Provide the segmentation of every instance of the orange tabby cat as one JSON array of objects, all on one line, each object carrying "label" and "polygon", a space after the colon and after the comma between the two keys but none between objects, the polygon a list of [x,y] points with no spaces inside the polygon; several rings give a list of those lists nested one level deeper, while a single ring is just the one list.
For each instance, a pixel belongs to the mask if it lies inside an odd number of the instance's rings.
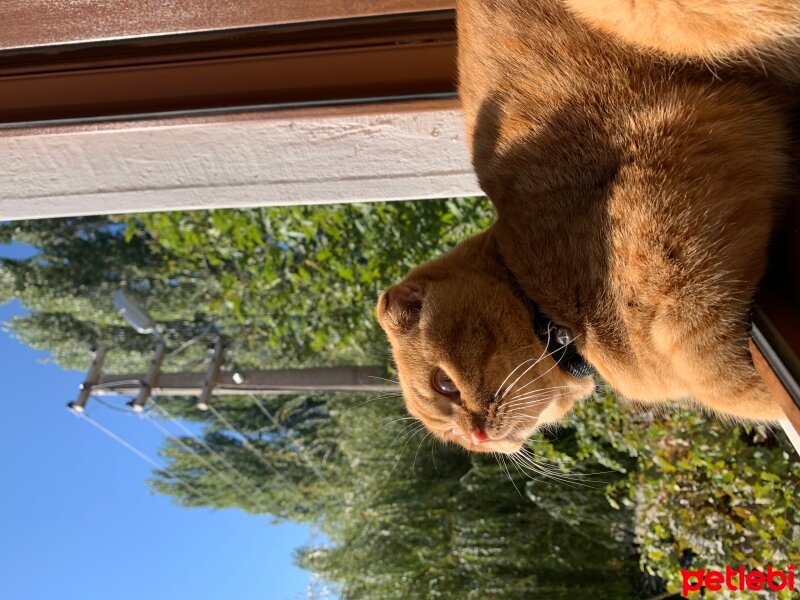
[{"label": "orange tabby cat", "polygon": [[771,227],[789,175],[787,110],[778,82],[794,77],[792,55],[798,42],[800,3],[776,0],[619,1],[571,0],[458,0],[460,88],[475,169],[482,187],[497,208],[497,221],[487,231],[461,243],[449,253],[413,270],[402,282],[381,294],[376,316],[390,339],[407,408],[438,437],[476,451],[515,452],[540,425],[559,421],[575,403],[593,393],[592,369],[625,398],[648,402],[690,399],[717,413],[752,420],[776,420],[782,415],[754,370],[748,350],[748,309],[764,268]]}]

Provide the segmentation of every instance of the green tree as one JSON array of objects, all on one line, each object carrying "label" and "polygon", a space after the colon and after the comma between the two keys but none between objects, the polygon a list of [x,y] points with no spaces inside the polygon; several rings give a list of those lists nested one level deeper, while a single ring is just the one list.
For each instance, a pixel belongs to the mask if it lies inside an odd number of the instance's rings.
[{"label": "green tree", "polygon": [[[201,504],[209,502],[174,479],[175,475],[219,506],[234,506],[317,525],[334,544],[299,550],[299,563],[338,585],[343,597],[384,599],[413,597],[568,598],[587,592],[610,598],[635,597],[638,562],[632,544],[632,511],[613,511],[606,502],[604,486],[584,485],[579,478],[570,488],[546,480],[534,481],[491,456],[474,455],[434,442],[414,424],[410,426],[397,397],[365,401],[345,395],[326,397],[223,398],[216,404],[231,428],[214,415],[202,415],[209,425],[204,440],[216,451],[212,454],[189,438],[170,442],[162,452],[170,467],[151,483],[161,492],[176,495],[185,504]],[[240,472],[264,493],[246,495],[199,463],[198,454],[233,478]],[[176,399],[168,413],[197,419],[198,413],[183,413],[190,404]],[[243,448],[241,433],[253,444],[250,452]]]},{"label": "green tree", "polygon": [[[6,298],[17,297],[32,314],[14,319],[9,327],[29,346],[51,351],[59,364],[69,368],[86,368],[89,348],[103,342],[116,348],[108,360],[108,369],[132,371],[146,368],[151,341],[133,333],[115,311],[111,300],[114,289],[123,286],[135,295],[161,325],[173,349],[215,324],[228,343],[230,366],[253,368],[337,364],[371,364],[387,362],[385,342],[371,312],[379,291],[402,276],[415,264],[454,245],[462,238],[486,226],[493,214],[485,198],[409,203],[363,204],[144,214],[115,219],[96,217],[0,224],[0,242],[13,239],[37,245],[41,253],[27,260],[0,260],[0,276]],[[166,363],[165,370],[179,370],[204,359],[204,347],[195,343]]]}]

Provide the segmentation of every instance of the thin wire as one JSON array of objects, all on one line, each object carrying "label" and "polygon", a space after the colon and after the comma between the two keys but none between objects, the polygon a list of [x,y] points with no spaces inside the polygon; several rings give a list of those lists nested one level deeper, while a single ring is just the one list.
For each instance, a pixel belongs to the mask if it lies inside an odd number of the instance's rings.
[{"label": "thin wire", "polygon": [[[254,394],[248,394],[259,409],[274,425],[277,429],[286,435],[287,439],[293,441],[294,437],[291,432],[278,422],[277,420]],[[319,480],[324,480],[323,476],[317,465],[310,458],[303,443],[299,442],[293,442],[303,459]]]},{"label": "thin wire", "polygon": [[80,414],[72,413],[85,420],[115,441],[143,460],[157,469],[163,470],[162,466],[145,454],[140,450],[125,440],[90,417],[85,412]]},{"label": "thin wire", "polygon": [[213,504],[207,496],[170,471],[159,464],[143,452],[109,429],[97,422],[84,412],[76,415],[83,419],[134,454],[141,459],[158,470],[168,474],[168,476],[178,482],[197,496],[205,500],[208,507],[213,506]]},{"label": "thin wire", "polygon": [[199,365],[207,361],[207,357],[202,356],[191,363],[181,365],[180,368],[185,371],[192,371]]},{"label": "thin wire", "polygon": [[165,408],[153,402],[152,404],[153,408],[177,426],[187,435],[194,438],[198,442],[218,460],[233,472],[237,474],[240,478],[248,483],[258,494],[263,494],[263,490],[248,477],[242,473],[231,463],[207,444],[204,439],[194,435],[185,425],[178,420]]},{"label": "thin wire", "polygon": [[240,492],[244,498],[249,498],[247,492],[237,483],[214,466],[193,448],[189,446],[179,438],[171,434],[166,428],[151,417],[151,415],[142,415],[142,418],[148,422],[162,433],[169,439],[187,451],[194,455],[205,465],[230,485]]},{"label": "thin wire", "polygon": [[91,385],[92,390],[96,389],[100,389],[113,388],[118,386],[123,387],[130,384],[136,384],[140,385],[144,382],[140,379],[127,379],[129,380],[109,381],[110,382],[95,383]]},{"label": "thin wire", "polygon": [[272,464],[268,462],[261,452],[254,447],[247,437],[234,426],[218,411],[213,406],[209,404],[208,409],[211,413],[227,427],[241,437],[245,448],[251,452],[259,461],[275,474],[285,481],[288,482],[284,475],[277,470]]},{"label": "thin wire", "polygon": [[191,340],[186,341],[181,344],[175,349],[169,352],[165,356],[165,358],[170,358],[174,357],[204,337],[214,328],[215,324],[211,322],[204,331],[190,339]]},{"label": "thin wire", "polygon": [[116,406],[109,402],[108,402],[101,398],[93,395],[91,397],[92,401],[96,402],[107,408],[116,412],[124,414],[128,416],[138,416],[140,415],[133,410],[120,407]]}]

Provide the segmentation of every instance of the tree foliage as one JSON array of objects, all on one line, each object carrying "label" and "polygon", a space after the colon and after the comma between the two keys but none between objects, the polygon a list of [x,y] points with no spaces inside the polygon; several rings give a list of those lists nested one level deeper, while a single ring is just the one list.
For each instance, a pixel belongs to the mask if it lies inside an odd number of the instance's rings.
[{"label": "tree foliage", "polygon": [[[162,452],[170,467],[152,482],[158,491],[172,494],[186,505],[238,506],[246,510],[316,524],[332,543],[298,550],[298,563],[335,583],[344,598],[384,599],[413,597],[568,598],[591,591],[602,597],[635,597],[639,584],[630,510],[610,511],[603,486],[576,481],[568,487],[546,479],[531,481],[509,464],[439,444],[406,419],[397,397],[379,398],[365,404],[363,399],[342,394],[325,398],[312,397],[224,398],[214,404],[238,432],[227,430],[214,415],[209,415],[205,441],[215,452],[197,445],[191,453],[172,440]],[[185,400],[172,400],[168,413],[198,419]],[[211,463],[231,480],[226,483],[207,467]],[[245,450],[240,433],[246,436],[253,449]],[[252,492],[243,494],[233,479]],[[175,476],[191,485],[191,492]],[[194,444],[188,436],[181,443]]]},{"label": "tree foliage", "polygon": [[[18,298],[32,313],[15,319],[10,327],[25,344],[52,352],[57,362],[67,368],[85,369],[90,348],[101,343],[116,347],[109,356],[108,369],[128,372],[146,369],[151,340],[134,334],[112,307],[113,290],[122,286],[132,293],[160,324],[173,349],[213,324],[227,341],[229,364],[240,368],[274,368],[310,365],[387,363],[386,345],[371,312],[379,291],[427,257],[440,253],[490,222],[492,212],[486,200],[464,199],[411,203],[363,204],[143,214],[113,220],[103,216],[0,224],[0,242],[13,239],[35,245],[41,252],[31,259],[0,261],[0,281],[6,282],[5,295]],[[165,370],[181,370],[204,359],[203,345],[193,345],[165,364]]]},{"label": "tree foliage", "polygon": [[[615,469],[625,468],[628,477],[606,487],[610,505],[634,509],[635,542],[640,550],[642,568],[663,578],[669,590],[677,593],[681,587],[680,566],[724,570],[726,565],[743,565],[748,569],[765,569],[767,565],[783,568],[800,563],[800,500],[796,497],[800,484],[800,461],[783,432],[763,427],[733,426],[684,407],[647,409],[618,404],[610,395],[578,408],[570,423],[576,434],[576,449],[554,460],[567,462],[590,458]],[[715,598],[756,598],[758,594],[719,592]],[[780,598],[792,598],[792,592],[785,592]]]}]

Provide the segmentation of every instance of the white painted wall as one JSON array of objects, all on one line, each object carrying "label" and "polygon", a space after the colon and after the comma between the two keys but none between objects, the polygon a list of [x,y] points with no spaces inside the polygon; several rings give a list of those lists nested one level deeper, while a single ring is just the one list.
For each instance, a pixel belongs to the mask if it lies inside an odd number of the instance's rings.
[{"label": "white painted wall", "polygon": [[0,131],[0,220],[146,211],[450,197],[481,194],[467,156],[461,112],[455,109],[423,112],[402,111],[354,115],[332,110],[326,116],[304,117],[295,113],[253,113],[230,120],[191,119],[73,127]]}]

